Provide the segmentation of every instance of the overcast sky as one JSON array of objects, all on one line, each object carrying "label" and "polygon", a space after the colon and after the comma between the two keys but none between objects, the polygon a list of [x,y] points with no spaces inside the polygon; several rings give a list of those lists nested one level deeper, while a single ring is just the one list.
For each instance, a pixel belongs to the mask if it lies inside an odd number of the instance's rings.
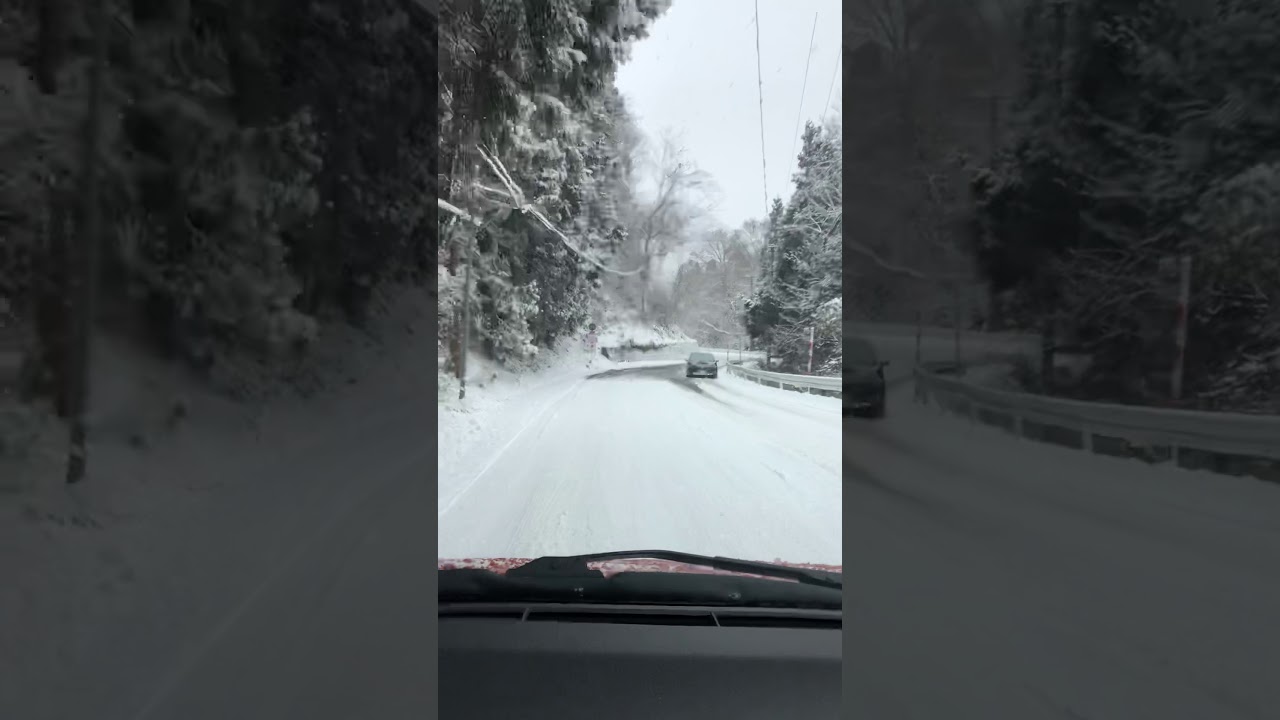
[{"label": "overcast sky", "polygon": [[[756,41],[753,3],[746,0],[674,0],[671,8],[651,27],[649,37],[633,46],[631,59],[619,70],[616,83],[647,137],[655,140],[665,127],[678,131],[690,158],[713,178],[720,191],[715,217],[730,228],[766,214],[761,162],[760,109],[757,91]],[[799,146],[796,118],[818,120],[823,113],[830,90],[830,106],[837,106],[841,92],[838,65],[841,34],[841,13],[839,0],[759,0],[760,41],[760,68],[763,81],[764,146],[769,197],[788,198],[793,189],[789,178]],[[804,72],[816,12],[818,17],[806,85]]]}]

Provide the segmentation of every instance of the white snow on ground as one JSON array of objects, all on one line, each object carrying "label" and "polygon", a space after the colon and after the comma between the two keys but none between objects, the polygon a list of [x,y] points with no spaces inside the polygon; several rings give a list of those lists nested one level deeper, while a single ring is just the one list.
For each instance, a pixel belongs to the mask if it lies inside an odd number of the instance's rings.
[{"label": "white snow on ground", "polygon": [[859,622],[849,626],[863,662],[853,694],[859,715],[882,718],[1097,717],[1169,718],[1269,718],[1280,699],[1273,679],[1280,628],[1273,620],[1280,593],[1274,570],[1280,560],[1280,487],[1262,482],[1101,456],[1026,440],[912,402],[909,382],[891,392],[884,421],[849,421],[843,439],[845,488],[851,508],[844,520],[858,555],[848,563],[857,568]]},{"label": "white snow on ground", "polygon": [[712,353],[717,359],[723,363],[727,357],[730,362],[748,361],[751,360],[763,360],[765,357],[765,353],[760,351],[751,351],[729,348],[713,348],[698,346],[699,351]]},{"label": "white snow on ground", "polygon": [[[371,334],[339,332],[318,348],[315,366],[330,378],[330,391],[311,398],[282,397],[256,408],[229,402],[197,388],[177,372],[108,341],[95,348],[95,430],[88,479],[69,490],[60,482],[66,439],[51,437],[37,464],[28,467],[19,492],[0,493],[0,619],[0,718],[121,717],[172,670],[180,654],[201,643],[212,628],[322,528],[351,513],[366,496],[395,473],[416,471],[424,482],[430,477],[429,446],[420,433],[428,427],[432,377],[428,374],[433,303],[427,292],[415,291],[392,303]],[[164,414],[174,397],[185,397],[189,416],[174,428],[165,429]],[[143,448],[130,447],[129,438],[141,431],[151,442]]]},{"label": "white snow on ground", "polygon": [[840,470],[840,450],[831,453],[832,444],[841,442],[839,436],[842,420],[840,399],[768,387],[731,375],[721,374],[718,380],[706,388],[708,393],[728,403],[752,409],[758,422],[768,432],[777,434],[780,441],[785,442],[793,449],[834,472],[839,478]]},{"label": "white snow on ground", "polygon": [[592,357],[574,340],[564,340],[557,347],[540,352],[535,366],[514,371],[481,361],[473,356],[468,361],[468,381],[466,397],[460,400],[457,396],[458,385],[455,379],[441,375],[438,379],[439,394],[437,409],[438,448],[437,465],[441,493],[453,492],[459,477],[477,473],[489,462],[488,457],[517,433],[563,391],[565,386],[584,379],[588,374],[617,367],[615,363],[599,355]]},{"label": "white snow on ground", "polygon": [[[726,351],[685,342],[630,356],[644,359],[613,363],[598,357],[588,369],[575,343],[567,342],[556,351],[545,353],[546,365],[534,373],[492,375],[484,388],[471,383],[466,401],[444,400],[438,409],[440,436],[438,512],[440,557],[531,556],[641,548],[665,548],[756,559],[840,563],[840,403],[836,399],[768,389],[723,373],[717,379],[683,378],[683,361],[693,350],[712,352],[723,361]],[[729,360],[738,360],[738,350],[728,350]],[[743,351],[744,359],[761,355]]]},{"label": "white snow on ground", "polygon": [[619,369],[634,368],[678,367],[683,367],[685,363],[683,359],[658,359],[654,360],[642,360],[618,362],[614,366]]},{"label": "white snow on ground", "polygon": [[610,313],[605,321],[597,330],[599,346],[606,348],[629,346],[642,347],[655,347],[679,344],[692,344],[693,340],[677,328],[664,327],[643,321],[631,315]]},{"label": "white snow on ground", "polygon": [[486,418],[503,417],[504,431],[489,434],[447,461],[442,455],[438,503],[440,557],[518,557],[645,548],[662,548],[754,559],[841,563],[839,403],[823,398],[766,396],[750,384],[726,378],[685,380],[681,362],[644,361],[639,364],[614,364],[608,373],[589,378],[582,371],[549,372],[484,413]]},{"label": "white snow on ground", "polygon": [[722,373],[719,379],[726,382],[708,389],[712,391],[723,389],[751,399],[765,406],[773,407],[790,412],[796,412],[825,421],[841,422],[840,400],[836,398],[764,386],[730,374]]},{"label": "white snow on ground", "polygon": [[[1011,494],[1048,493],[1062,496],[1065,503],[1086,500],[1115,508],[1136,521],[1166,517],[1170,511],[1193,523],[1226,522],[1236,529],[1252,528],[1280,541],[1280,523],[1276,522],[1280,503],[1280,488],[1256,479],[1175,468],[1167,464],[1149,464],[1136,459],[1115,458],[1017,437],[1000,429],[960,418],[930,405],[914,404],[904,391],[894,396],[893,413],[879,424],[857,424],[854,429],[865,432],[868,439],[892,444],[896,450],[910,446],[921,461],[942,460],[957,474],[978,473],[1000,485]],[[859,461],[876,459],[858,435],[856,444],[848,448]],[[920,476],[917,481],[931,485],[938,477]]]}]

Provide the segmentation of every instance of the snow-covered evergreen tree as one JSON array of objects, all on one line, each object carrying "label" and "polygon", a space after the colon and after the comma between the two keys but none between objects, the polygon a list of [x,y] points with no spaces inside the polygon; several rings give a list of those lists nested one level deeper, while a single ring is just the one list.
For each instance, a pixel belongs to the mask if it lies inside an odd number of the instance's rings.
[{"label": "snow-covered evergreen tree", "polygon": [[[467,221],[441,217],[445,233],[453,241],[441,257],[451,278],[461,272],[467,245],[474,243],[474,294],[469,300],[480,342],[491,355],[505,357],[529,354],[578,328],[586,320],[603,277],[625,253],[628,236],[625,211],[631,200],[629,181],[636,131],[612,79],[631,42],[643,36],[647,26],[669,3],[623,0],[612,2],[507,0],[477,6],[446,2],[441,76],[442,146],[447,182],[442,198],[481,217],[484,229],[463,228]],[[549,228],[524,211],[511,212],[511,199],[502,194],[504,184],[477,148],[486,147],[527,202],[549,222]],[[441,331],[457,338],[457,323],[447,323]],[[461,286],[452,278],[443,284],[450,293]]]},{"label": "snow-covered evergreen tree", "polygon": [[[1026,85],[1016,134],[997,162],[976,177],[981,262],[987,275],[1022,313],[1022,323],[1051,330],[1059,341],[1081,344],[1094,355],[1094,366],[1078,392],[1141,402],[1167,397],[1173,355],[1176,276],[1166,271],[1183,254],[1193,261],[1185,388],[1208,403],[1256,402],[1260,385],[1278,386],[1280,341],[1275,309],[1280,301],[1276,283],[1261,278],[1275,267],[1280,250],[1266,229],[1274,227],[1276,147],[1280,146],[1280,105],[1276,104],[1280,51],[1271,39],[1280,29],[1280,9],[1271,4],[1232,0],[1216,3],[1181,3],[1147,0],[1126,5],[1097,1],[1029,7],[1027,14]],[[1252,400],[1226,400],[1245,374],[1254,378]]]},{"label": "snow-covered evergreen tree", "polygon": [[842,215],[842,142],[837,128],[823,129],[812,123],[806,123],[794,178],[795,190],[785,206],[776,201],[769,222],[761,281],[746,308],[746,322],[752,337],[772,348],[791,371],[808,368],[808,344],[810,327],[827,330],[820,337],[815,329],[814,368],[825,367],[838,373],[841,343],[839,326],[831,327],[831,308],[840,306],[842,291],[843,236]]}]

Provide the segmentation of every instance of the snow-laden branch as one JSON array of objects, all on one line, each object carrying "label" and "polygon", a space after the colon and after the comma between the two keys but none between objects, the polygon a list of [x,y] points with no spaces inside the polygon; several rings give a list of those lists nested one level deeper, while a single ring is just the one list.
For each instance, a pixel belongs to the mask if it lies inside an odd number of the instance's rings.
[{"label": "snow-laden branch", "polygon": [[727,336],[734,336],[742,333],[736,333],[724,330],[703,319],[701,322],[712,330]]},{"label": "snow-laden branch", "polygon": [[500,190],[489,188],[479,183],[475,183],[475,187],[486,192],[504,196],[510,201],[512,208],[520,211],[536,219],[540,224],[553,233],[574,253],[602,271],[621,276],[630,276],[639,274],[642,268],[626,271],[609,267],[583,250],[579,248],[561,231],[557,228],[531,203],[526,202],[523,191],[518,187],[500,160],[493,156],[482,146],[477,146],[478,152],[506,188],[505,192]]},{"label": "snow-laden branch", "polygon": [[871,248],[855,240],[845,238],[845,246],[866,257],[873,261],[878,267],[891,272],[904,275],[920,280],[929,280],[928,276],[923,273],[912,268],[892,263],[883,258]]},{"label": "snow-laden branch", "polygon": [[465,211],[460,209],[444,200],[437,198],[439,208],[451,213],[477,226],[481,225],[481,222]]}]

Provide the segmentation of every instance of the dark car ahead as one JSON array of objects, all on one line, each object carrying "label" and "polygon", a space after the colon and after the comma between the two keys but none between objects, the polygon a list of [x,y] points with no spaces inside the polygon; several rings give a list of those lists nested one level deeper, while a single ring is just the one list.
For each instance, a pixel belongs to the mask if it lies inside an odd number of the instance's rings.
[{"label": "dark car ahead", "polygon": [[875,418],[883,417],[885,413],[886,386],[883,369],[889,363],[880,360],[873,345],[863,338],[846,338],[843,343],[842,392],[843,414],[859,414]]},{"label": "dark car ahead", "polygon": [[704,352],[692,352],[687,360],[686,369],[686,378],[698,376],[708,377],[713,379],[718,377],[718,362],[712,354]]}]

